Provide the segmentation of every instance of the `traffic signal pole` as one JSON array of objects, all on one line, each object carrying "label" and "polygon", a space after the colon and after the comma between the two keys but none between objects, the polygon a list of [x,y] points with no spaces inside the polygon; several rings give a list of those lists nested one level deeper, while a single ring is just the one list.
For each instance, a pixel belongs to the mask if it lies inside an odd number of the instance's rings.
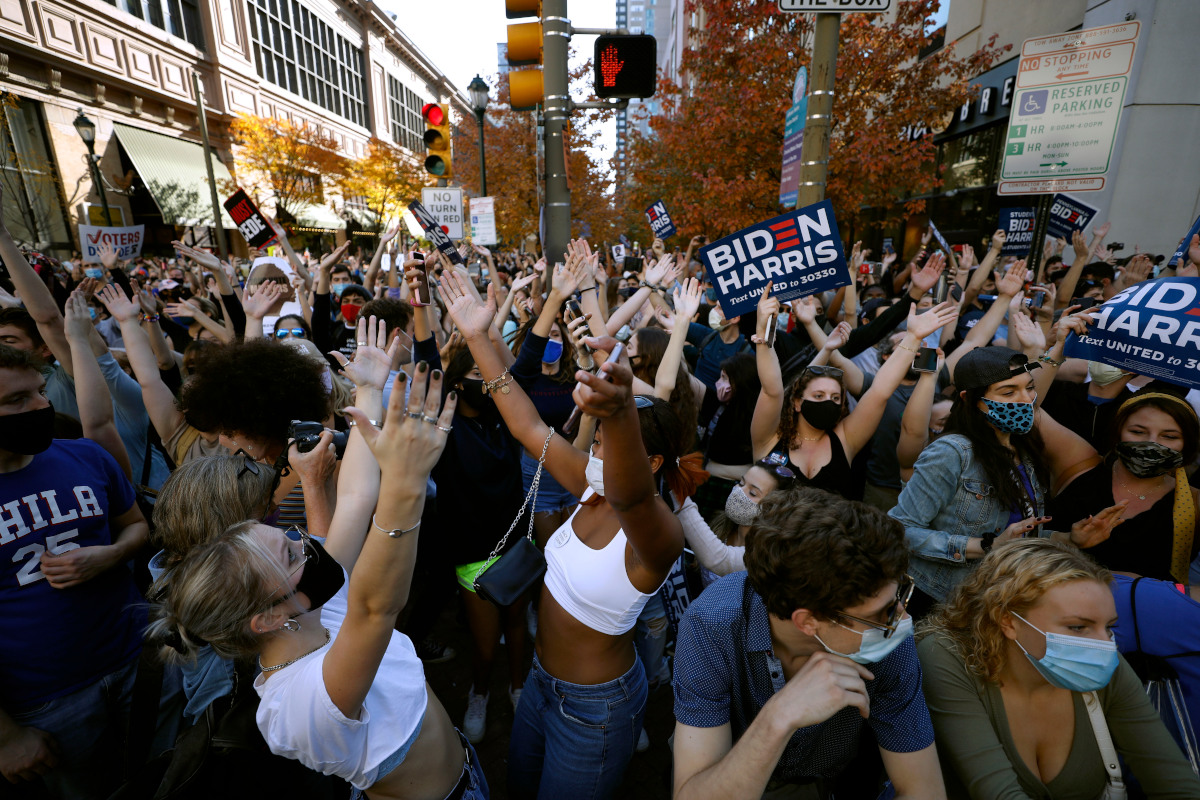
[{"label": "traffic signal pole", "polygon": [[567,13],[567,0],[542,0],[544,104],[543,108],[546,175],[545,179],[546,195],[545,218],[546,241],[542,242],[544,258],[551,267],[564,259],[570,236],[571,210],[571,198],[567,180],[566,151],[564,136],[567,128],[570,105],[568,78],[568,56],[571,28]]},{"label": "traffic signal pole", "polygon": [[820,201],[825,198],[829,153],[830,127],[838,50],[841,14],[835,13],[817,13],[811,67],[810,90],[801,153],[801,172],[796,205],[797,209]]}]

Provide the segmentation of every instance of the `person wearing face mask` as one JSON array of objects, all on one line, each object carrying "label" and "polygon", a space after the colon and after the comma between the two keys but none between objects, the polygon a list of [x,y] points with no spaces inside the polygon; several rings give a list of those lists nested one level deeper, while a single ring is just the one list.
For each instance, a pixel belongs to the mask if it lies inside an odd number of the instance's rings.
[{"label": "person wearing face mask", "polygon": [[723,361],[715,392],[706,391],[701,406],[702,427],[699,448],[706,456],[704,467],[711,477],[697,490],[696,502],[704,519],[710,519],[723,508],[729,493],[754,462],[752,444],[746,435],[761,388],[754,356],[748,353],[740,353]]},{"label": "person wearing face mask", "polygon": [[988,800],[1017,797],[1081,800],[1125,796],[1120,762],[1135,776],[1147,798],[1200,798],[1200,784],[1149,701],[1138,677],[1118,652],[1111,629],[1118,623],[1109,572],[1068,544],[1034,538],[997,546],[920,627],[918,651],[924,673],[924,690],[932,720],[949,800]]},{"label": "person wearing face mask", "polygon": [[[906,573],[908,554],[900,525],[869,506],[805,486],[771,494],[762,504],[746,539],[745,572],[734,572],[711,586],[689,607],[680,625],[675,663],[674,797],[678,799],[774,797],[827,798],[856,755],[863,725],[870,728],[897,797],[945,798],[932,729],[921,688],[921,672],[911,634],[914,623],[904,607],[913,583]],[[877,787],[880,776],[870,775],[866,782]]]},{"label": "person wearing face mask", "polygon": [[[1189,583],[1189,565],[1200,550],[1200,539],[1196,530],[1197,510],[1200,506],[1200,493],[1189,485],[1185,467],[1195,462],[1200,447],[1200,423],[1192,406],[1181,396],[1185,389],[1156,380],[1121,404],[1111,422],[1103,461],[1069,478],[1056,492],[1049,510],[1059,525],[1085,520],[1114,505],[1122,507],[1120,528],[1097,530],[1096,535],[1078,543],[1094,560],[1114,571],[1185,584]],[[1071,454],[1070,459],[1099,461],[1101,453],[1057,421],[1048,417],[1038,423],[1048,449]]]},{"label": "person wearing face mask", "polygon": [[[1057,451],[1043,444],[1041,426],[1035,427],[1036,387],[1032,371],[1039,366],[1024,355],[1006,347],[988,346],[971,350],[957,364],[952,375],[957,392],[943,434],[925,447],[915,465],[912,477],[889,514],[905,526],[906,538],[914,557],[910,570],[918,585],[910,610],[919,619],[937,602],[943,601],[995,544],[1026,536],[1044,535],[1043,526],[1052,519],[1047,513],[1049,486],[1092,465],[1098,460],[1067,449]],[[1112,507],[1093,517],[1060,528],[1077,546],[1104,528],[1119,524],[1121,508]]]},{"label": "person wearing face mask", "polygon": [[694,346],[698,352],[695,364],[695,377],[705,384],[710,391],[715,391],[721,363],[736,354],[750,349],[750,344],[740,331],[739,327],[740,317],[726,318],[723,311],[719,305],[713,305],[708,312],[707,325],[694,322],[688,322],[687,343]]},{"label": "person wearing face mask", "polygon": [[1040,408],[1098,450],[1105,448],[1113,420],[1119,407],[1134,394],[1127,384],[1135,376],[1129,372],[1101,362],[1072,361],[1066,369],[1078,374],[1086,362],[1088,381],[1076,382],[1060,376],[1066,332],[1061,328],[1055,346],[1040,360],[1048,374],[1053,374],[1054,379]]}]

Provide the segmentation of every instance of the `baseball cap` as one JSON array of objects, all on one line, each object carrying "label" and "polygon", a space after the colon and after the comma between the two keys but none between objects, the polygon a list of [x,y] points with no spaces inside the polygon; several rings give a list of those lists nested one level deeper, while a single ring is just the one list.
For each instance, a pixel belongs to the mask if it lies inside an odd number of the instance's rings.
[{"label": "baseball cap", "polygon": [[975,349],[964,355],[955,368],[953,376],[955,387],[960,390],[967,390],[981,388],[1027,373],[1040,366],[1037,362],[1029,362],[1026,355],[1007,347],[997,346],[988,346]]}]

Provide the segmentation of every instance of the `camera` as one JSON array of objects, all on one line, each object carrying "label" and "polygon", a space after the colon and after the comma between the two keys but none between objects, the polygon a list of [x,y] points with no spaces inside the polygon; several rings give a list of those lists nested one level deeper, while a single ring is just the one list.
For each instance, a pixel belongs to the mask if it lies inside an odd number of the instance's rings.
[{"label": "camera", "polygon": [[1117,252],[1121,251],[1125,249],[1125,244],[1121,242],[1113,242],[1108,245],[1108,249],[1113,252]]},{"label": "camera", "polygon": [[[300,453],[309,453],[316,447],[325,428],[320,422],[292,420],[288,430],[288,438],[295,441],[296,447]],[[344,456],[349,434],[345,432],[334,432],[332,442],[335,448],[336,458],[340,460]]]}]

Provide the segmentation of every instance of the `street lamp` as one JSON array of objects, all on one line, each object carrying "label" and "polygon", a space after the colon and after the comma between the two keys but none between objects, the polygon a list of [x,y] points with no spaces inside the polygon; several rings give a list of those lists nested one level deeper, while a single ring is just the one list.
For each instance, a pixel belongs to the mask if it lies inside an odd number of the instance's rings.
[{"label": "street lamp", "polygon": [[472,107],[476,115],[479,128],[480,191],[480,196],[487,196],[486,177],[486,167],[484,143],[484,121],[489,99],[489,88],[485,81],[477,74],[470,83],[467,88]]},{"label": "street lamp", "polygon": [[87,148],[92,180],[101,200],[107,226],[111,227],[113,223],[102,180],[99,171],[98,163],[99,159],[94,150],[94,146],[96,131],[96,125],[90,119],[85,116],[80,107],[73,124]]}]

